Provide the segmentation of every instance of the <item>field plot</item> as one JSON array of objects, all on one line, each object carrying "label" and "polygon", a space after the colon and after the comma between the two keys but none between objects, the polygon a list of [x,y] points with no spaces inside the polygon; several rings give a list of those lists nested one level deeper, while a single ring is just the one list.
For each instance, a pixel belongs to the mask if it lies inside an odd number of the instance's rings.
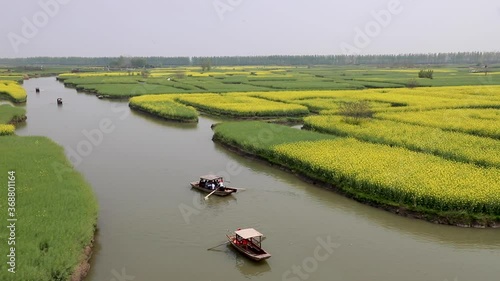
[{"label": "field plot", "polygon": [[[500,107],[499,95],[494,93],[500,92],[500,86],[484,86],[482,87],[451,87],[429,88],[407,89],[371,89],[359,91],[350,90],[332,91],[297,91],[254,93],[247,93],[250,95],[276,101],[306,104],[312,100],[317,103],[321,99],[325,99],[332,104],[347,101],[358,101],[363,100],[380,104],[373,107],[378,111],[416,111],[445,108],[477,108]],[[325,107],[321,114],[337,114],[336,105],[333,109],[326,106],[313,106],[312,110],[316,110]],[[451,94],[454,92],[458,92],[456,97]]]},{"label": "field plot", "polygon": [[194,94],[192,95],[183,95],[177,98],[178,101],[210,113],[239,117],[266,117],[289,116],[301,116],[309,114],[307,107],[296,104],[290,104],[272,101],[244,95],[238,94],[219,95],[215,94]]},{"label": "field plot", "polygon": [[498,181],[499,169],[494,167],[486,168],[470,164],[454,162],[425,153],[419,153],[403,148],[379,144],[374,144],[349,138],[336,137],[314,132],[301,131],[284,126],[255,122],[236,122],[222,123],[215,127],[214,139],[238,148],[246,152],[256,154],[272,162],[277,163],[315,179],[330,183],[359,200],[384,205],[402,207],[429,215],[430,217],[439,216],[451,224],[460,223],[468,224],[475,220],[490,219],[497,220],[500,216],[500,185]]},{"label": "field plot", "polygon": [[377,114],[377,117],[402,122],[433,127],[454,131],[463,132],[480,136],[489,137],[499,140],[500,138],[500,109],[487,109],[455,109],[409,112],[404,114],[392,113],[383,113]]},{"label": "field plot", "polygon": [[24,108],[18,107],[14,107],[7,104],[2,104],[4,105],[0,105],[0,124],[13,123],[15,123],[23,120],[25,117],[26,110]]},{"label": "field plot", "polygon": [[16,82],[14,81],[7,81],[3,80],[5,81],[0,81],[0,97],[1,99],[2,95],[8,99],[14,101],[12,102],[20,103],[25,102],[27,98],[27,95],[25,89]]},{"label": "field plot", "polygon": [[193,107],[184,105],[180,103],[175,101],[176,95],[155,95],[153,96],[144,96],[132,98],[130,100],[130,104],[129,104],[131,108],[146,112],[159,117],[169,120],[185,122],[198,122],[198,113]]},{"label": "field plot", "polygon": [[405,88],[411,80],[415,80],[415,87],[430,86],[487,85],[500,85],[500,75],[495,72],[491,72],[486,76],[481,76],[475,73],[470,73],[466,68],[434,68],[434,79],[417,78],[420,69],[361,67],[356,66],[346,67],[310,67],[250,66],[230,67],[218,66],[205,71],[198,67],[185,67],[159,68],[122,71],[108,71],[77,73],[67,73],[59,75],[58,79],[70,86],[85,90],[88,88],[81,86],[87,84],[131,84],[142,83],[146,85],[141,93],[125,91],[114,92],[103,89],[98,92],[111,98],[126,97],[149,94],[158,94],[159,90],[153,90],[148,85],[153,84],[171,86],[170,90],[166,88],[164,93],[198,93],[211,92],[216,93],[266,91],[330,90],[357,90],[366,89]]},{"label": "field plot", "polygon": [[500,142],[490,138],[479,137],[463,133],[446,131],[439,128],[428,127],[417,125],[403,123],[389,120],[380,120],[376,119],[363,121],[359,124],[352,124],[344,121],[342,116],[327,115],[329,116],[311,116],[304,119],[305,127],[310,129],[342,136],[352,137],[364,141],[404,147],[414,151],[432,154],[456,161],[500,168]]}]

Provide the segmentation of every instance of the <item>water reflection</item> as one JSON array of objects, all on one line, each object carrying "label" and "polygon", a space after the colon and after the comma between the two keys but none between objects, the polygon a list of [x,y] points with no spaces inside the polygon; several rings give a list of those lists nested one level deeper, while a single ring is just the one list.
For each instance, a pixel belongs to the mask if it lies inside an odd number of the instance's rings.
[{"label": "water reflection", "polygon": [[229,244],[227,244],[228,252],[233,260],[235,264],[235,268],[244,276],[248,278],[249,277],[253,277],[260,276],[267,272],[271,272],[271,268],[267,261],[268,260],[260,261],[261,262],[254,261],[243,256],[239,253]]}]

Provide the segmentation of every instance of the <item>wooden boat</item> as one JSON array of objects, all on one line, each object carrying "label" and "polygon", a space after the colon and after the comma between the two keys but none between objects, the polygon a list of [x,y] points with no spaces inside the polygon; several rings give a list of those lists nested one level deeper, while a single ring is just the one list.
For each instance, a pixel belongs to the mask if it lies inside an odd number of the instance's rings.
[{"label": "wooden boat", "polygon": [[62,105],[63,103],[62,98],[57,98],[57,103],[58,105]]},{"label": "wooden boat", "polygon": [[213,194],[220,196],[227,196],[235,192],[237,192],[237,188],[225,187],[223,177],[214,175],[206,175],[200,177],[200,180],[195,182],[191,182],[191,187],[197,189],[206,193],[210,193],[214,192]]},{"label": "wooden boat", "polygon": [[261,245],[263,234],[252,228],[248,228],[246,229],[239,229],[231,235],[226,235],[231,245],[240,252],[252,260],[259,261],[267,259],[271,257],[271,254],[262,249]]}]

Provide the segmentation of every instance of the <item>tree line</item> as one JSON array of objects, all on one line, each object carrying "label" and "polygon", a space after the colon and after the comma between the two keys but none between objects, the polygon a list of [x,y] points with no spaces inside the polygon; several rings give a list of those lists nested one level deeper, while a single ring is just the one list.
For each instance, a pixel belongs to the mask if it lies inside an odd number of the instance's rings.
[{"label": "tree line", "polygon": [[89,66],[130,67],[159,67],[182,66],[197,66],[206,65],[209,61],[211,66],[223,65],[228,66],[263,65],[303,66],[312,65],[397,65],[407,66],[422,64],[428,65],[457,64],[471,64],[484,65],[500,63],[500,52],[459,52],[455,53],[404,54],[390,55],[283,55],[261,56],[228,56],[206,57],[93,57],[41,57],[19,58],[0,58],[0,65],[18,66],[33,65]]}]

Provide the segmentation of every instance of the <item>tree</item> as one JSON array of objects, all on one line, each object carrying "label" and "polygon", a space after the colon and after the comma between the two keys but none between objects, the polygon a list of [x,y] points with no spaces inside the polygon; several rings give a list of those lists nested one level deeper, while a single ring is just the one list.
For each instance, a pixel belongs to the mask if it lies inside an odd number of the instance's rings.
[{"label": "tree", "polygon": [[204,70],[210,71],[212,66],[212,60],[210,58],[206,58],[202,60],[201,65],[202,71],[206,71]]},{"label": "tree", "polygon": [[418,77],[421,78],[426,78],[433,79],[433,70],[429,69],[427,70],[420,70],[418,74]]},{"label": "tree", "polygon": [[362,119],[372,118],[374,113],[373,112],[368,101],[364,101],[348,102],[342,102],[339,107],[339,114],[343,116],[345,122],[353,124],[359,124]]},{"label": "tree", "polygon": [[135,68],[141,68],[146,66],[147,64],[147,60],[144,58],[132,58],[131,61],[131,66]]},{"label": "tree", "polygon": [[116,60],[114,60],[109,63],[109,66],[114,68],[118,68],[125,67],[125,57],[121,56]]},{"label": "tree", "polygon": [[148,78],[150,75],[150,71],[148,70],[145,70],[141,71],[141,74],[143,78]]}]

